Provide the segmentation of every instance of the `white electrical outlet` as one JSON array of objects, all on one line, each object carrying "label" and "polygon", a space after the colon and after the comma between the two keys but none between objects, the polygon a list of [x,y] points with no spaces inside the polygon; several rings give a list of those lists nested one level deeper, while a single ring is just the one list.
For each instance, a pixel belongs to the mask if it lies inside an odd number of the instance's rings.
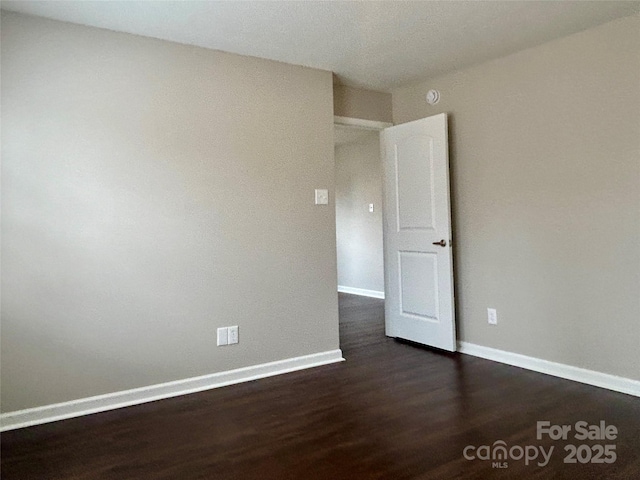
[{"label": "white electrical outlet", "polygon": [[228,338],[229,336],[228,331],[228,327],[217,328],[217,346],[221,346],[228,345]]},{"label": "white electrical outlet", "polygon": [[375,204],[371,203],[369,205],[369,212],[372,213],[374,212],[374,205]]},{"label": "white electrical outlet", "polygon": [[487,310],[488,316],[488,323],[492,325],[497,325],[497,313],[496,309],[492,308],[488,308]]},{"label": "white electrical outlet", "polygon": [[239,335],[238,326],[231,326],[229,327],[228,328],[228,344],[230,345],[239,343]]}]

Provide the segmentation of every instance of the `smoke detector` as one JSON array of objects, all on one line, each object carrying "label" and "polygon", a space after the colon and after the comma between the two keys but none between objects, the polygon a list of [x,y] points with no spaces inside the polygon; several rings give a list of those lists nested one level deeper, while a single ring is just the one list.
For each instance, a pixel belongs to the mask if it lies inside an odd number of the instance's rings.
[{"label": "smoke detector", "polygon": [[438,103],[440,99],[440,92],[437,90],[432,89],[427,92],[426,97],[427,104],[434,105]]}]

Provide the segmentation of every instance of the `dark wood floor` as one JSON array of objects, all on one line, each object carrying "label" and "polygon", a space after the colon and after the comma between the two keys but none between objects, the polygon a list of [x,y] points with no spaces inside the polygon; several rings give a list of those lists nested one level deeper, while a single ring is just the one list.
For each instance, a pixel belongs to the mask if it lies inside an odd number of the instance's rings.
[{"label": "dark wood floor", "polygon": [[[565,479],[640,478],[640,399],[464,355],[439,353],[383,337],[383,301],[340,294],[341,343],[346,362],[123,409],[4,433],[2,437],[2,479],[55,479],[261,479],[389,479],[506,478]],[[508,445],[555,447],[550,463],[544,467],[509,459],[507,469],[492,468],[491,461],[467,460],[462,455],[466,445],[491,445],[501,439]],[[612,442],[536,440],[536,424],[538,420],[570,425],[582,420],[595,424],[602,420],[618,427],[619,437]],[[565,444],[616,444],[617,461],[612,464],[564,464]]]}]

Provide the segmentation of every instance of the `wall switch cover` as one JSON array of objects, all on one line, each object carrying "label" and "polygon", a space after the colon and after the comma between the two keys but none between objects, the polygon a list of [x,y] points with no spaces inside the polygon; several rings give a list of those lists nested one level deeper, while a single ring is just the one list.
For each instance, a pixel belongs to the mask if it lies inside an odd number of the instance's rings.
[{"label": "wall switch cover", "polygon": [[315,204],[318,205],[327,205],[328,203],[328,197],[329,197],[327,189],[315,189]]},{"label": "wall switch cover", "polygon": [[221,346],[228,345],[228,327],[217,328],[217,346]]},{"label": "wall switch cover", "polygon": [[228,344],[230,345],[239,343],[238,328],[238,326],[231,326],[229,327],[228,328]]},{"label": "wall switch cover", "polygon": [[490,308],[487,309],[488,315],[488,323],[492,325],[497,325],[497,313],[496,309]]}]

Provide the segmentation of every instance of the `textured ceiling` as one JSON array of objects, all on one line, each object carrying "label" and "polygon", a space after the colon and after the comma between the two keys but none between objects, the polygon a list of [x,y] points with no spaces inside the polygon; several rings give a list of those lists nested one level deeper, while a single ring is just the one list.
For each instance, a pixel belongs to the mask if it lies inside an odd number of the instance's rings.
[{"label": "textured ceiling", "polygon": [[341,83],[383,91],[424,78],[486,61],[640,11],[640,2],[590,1],[583,2],[565,1],[414,1],[135,1],[2,1],[2,9],[231,52],[333,71]]}]

